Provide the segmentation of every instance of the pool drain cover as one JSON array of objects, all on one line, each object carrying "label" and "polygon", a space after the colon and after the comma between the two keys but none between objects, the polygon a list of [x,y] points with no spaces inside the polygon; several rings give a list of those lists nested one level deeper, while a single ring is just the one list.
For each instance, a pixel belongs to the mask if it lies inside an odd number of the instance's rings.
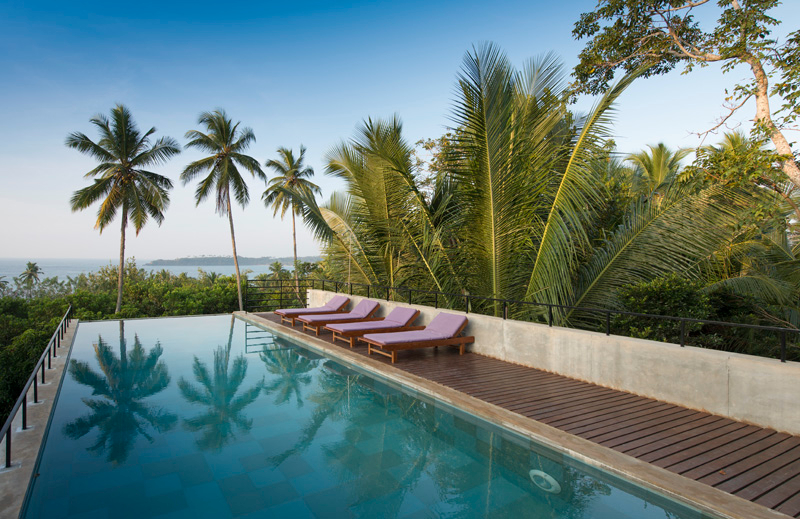
[{"label": "pool drain cover", "polygon": [[550,475],[540,470],[529,470],[529,475],[532,482],[539,488],[545,491],[545,492],[557,494],[561,492],[560,484]]}]

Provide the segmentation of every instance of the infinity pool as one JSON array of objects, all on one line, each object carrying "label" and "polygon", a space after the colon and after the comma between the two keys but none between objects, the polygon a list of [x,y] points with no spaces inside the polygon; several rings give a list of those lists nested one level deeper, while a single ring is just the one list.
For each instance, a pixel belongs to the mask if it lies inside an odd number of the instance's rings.
[{"label": "infinity pool", "polygon": [[679,519],[707,517],[679,504],[564,457],[511,432],[454,409],[371,378],[230,316],[200,317],[81,323],[22,516],[29,518],[223,518],[236,517],[345,518],[349,517],[452,518],[482,517]]}]

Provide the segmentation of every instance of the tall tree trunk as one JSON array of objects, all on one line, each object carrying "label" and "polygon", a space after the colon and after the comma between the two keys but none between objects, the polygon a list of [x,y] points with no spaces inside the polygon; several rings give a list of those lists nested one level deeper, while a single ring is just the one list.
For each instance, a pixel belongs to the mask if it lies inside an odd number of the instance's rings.
[{"label": "tall tree trunk", "polygon": [[127,219],[127,208],[123,205],[121,229],[120,254],[118,273],[118,293],[115,313],[119,314],[121,310],[123,288],[124,282],[124,262],[125,242]]},{"label": "tall tree trunk", "polygon": [[[763,126],[777,151],[782,155],[793,157],[791,146],[786,138],[772,120],[769,102],[768,77],[763,68],[761,61],[751,55],[745,60],[750,66],[756,80],[756,90],[755,94],[756,104],[756,112],[755,123]],[[794,159],[790,159],[783,162],[782,169],[792,183],[800,189],[800,169]]]},{"label": "tall tree trunk", "polygon": [[229,192],[226,192],[226,198],[227,212],[229,217],[233,254],[237,283],[239,310],[244,311],[243,304],[241,280],[236,246],[233,220]]},{"label": "tall tree trunk", "polygon": [[295,285],[295,292],[299,303],[300,299],[298,272],[297,246],[296,245],[296,234],[295,219],[294,206],[292,206],[292,222],[293,244],[294,273]]}]

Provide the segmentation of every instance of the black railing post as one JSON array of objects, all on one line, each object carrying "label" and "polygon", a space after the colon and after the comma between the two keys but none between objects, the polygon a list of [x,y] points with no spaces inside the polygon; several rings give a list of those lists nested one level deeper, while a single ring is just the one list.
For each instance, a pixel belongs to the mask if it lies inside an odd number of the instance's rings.
[{"label": "black railing post", "polygon": [[469,296],[467,295],[465,295],[465,313],[469,313]]},{"label": "black railing post", "polygon": [[605,331],[607,336],[611,335],[610,334],[610,328],[611,312],[607,310],[606,315],[606,327]]},{"label": "black railing post", "polygon": [[6,433],[6,457],[5,468],[11,468],[11,439],[12,434],[11,431],[11,427],[9,427]]},{"label": "black railing post", "polygon": [[322,291],[325,291],[325,281],[323,278],[322,283]]},{"label": "black railing post", "polygon": [[548,303],[548,326],[552,327],[553,323],[553,318],[552,305],[549,305]]},{"label": "black railing post", "polygon": [[504,301],[503,304],[503,318],[505,321],[508,317],[508,305],[507,301]]},{"label": "black railing post", "polygon": [[52,369],[52,345],[49,349],[48,347],[48,369]]},{"label": "black railing post", "polygon": [[279,279],[279,309],[284,307],[283,306],[283,280]]},{"label": "black railing post", "polygon": [[408,291],[408,304],[411,305],[412,303],[412,289],[409,288]]},{"label": "black railing post", "polygon": [[434,306],[437,310],[438,308],[438,292],[434,292]]},{"label": "black railing post", "polygon": [[352,282],[348,282],[349,288],[349,295],[352,296],[353,294],[353,286]]},{"label": "black railing post", "polygon": [[23,394],[22,407],[22,429],[25,430],[27,429],[27,395]]},{"label": "black railing post", "polygon": [[45,376],[45,367],[43,362],[42,364],[41,383],[44,384],[46,383]]},{"label": "black railing post", "polygon": [[386,300],[389,301],[390,299],[390,289],[387,285],[386,290]]},{"label": "black railing post", "polygon": [[680,346],[683,347],[685,346],[685,321],[681,319],[680,324]]},{"label": "black railing post", "polygon": [[786,331],[782,331],[781,334],[781,362],[786,362]]},{"label": "black railing post", "polygon": [[35,376],[33,380],[34,392],[34,403],[38,403],[38,384],[37,379]]},{"label": "black railing post", "polygon": [[370,296],[370,291],[371,285],[369,284],[367,284],[366,289],[366,296],[369,300]]}]

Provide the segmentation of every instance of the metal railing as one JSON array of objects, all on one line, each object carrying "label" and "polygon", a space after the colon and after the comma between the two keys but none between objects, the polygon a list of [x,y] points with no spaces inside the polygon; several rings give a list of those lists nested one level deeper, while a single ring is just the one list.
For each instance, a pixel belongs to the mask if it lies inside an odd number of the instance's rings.
[{"label": "metal railing", "polygon": [[58,357],[58,351],[69,324],[72,313],[72,306],[70,305],[57,328],[51,337],[44,351],[37,362],[33,371],[11,411],[0,433],[0,438],[5,437],[5,468],[10,468],[12,464],[12,424],[21,407],[22,413],[22,430],[28,429],[27,418],[27,409],[28,391],[33,385],[33,403],[39,403],[38,395],[39,371],[42,385],[46,383],[46,371],[52,368],[52,359]]},{"label": "metal railing", "polygon": [[[555,325],[555,312],[574,311],[598,315],[606,336],[611,334],[612,317],[622,316],[675,322],[679,323],[679,343],[681,347],[686,346],[687,328],[692,325],[708,325],[755,330],[777,334],[779,339],[780,357],[781,362],[787,362],[787,340],[790,335],[796,340],[800,337],[800,329],[720,321],[641,313],[618,310],[515,300],[468,294],[459,294],[406,287],[397,287],[331,280],[324,280],[309,278],[301,280],[304,288],[316,288],[354,295],[354,288],[361,289],[362,295],[390,300],[394,294],[394,301],[430,305],[435,307],[474,313],[475,302],[489,303],[503,319],[509,319],[509,308],[513,305],[531,308],[537,308],[546,311],[546,323],[551,327]],[[294,280],[283,280],[283,284],[276,283],[282,280],[248,280],[247,294],[259,292],[258,284],[250,285],[256,282],[261,284],[274,282],[280,291],[289,286],[294,290]],[[273,305],[275,309],[282,307]]]}]

